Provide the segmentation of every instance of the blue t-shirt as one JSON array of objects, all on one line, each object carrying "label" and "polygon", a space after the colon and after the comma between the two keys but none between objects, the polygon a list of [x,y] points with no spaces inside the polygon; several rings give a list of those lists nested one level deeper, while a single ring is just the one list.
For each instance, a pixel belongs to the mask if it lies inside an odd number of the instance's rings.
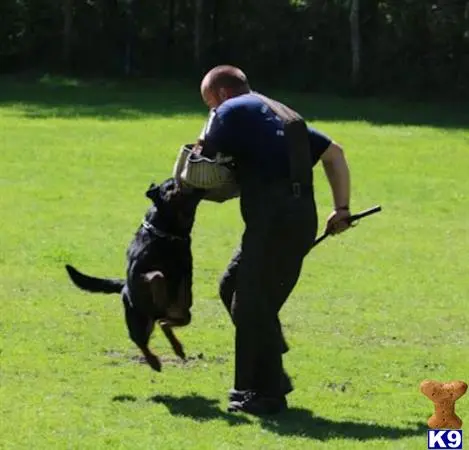
[{"label": "blue t-shirt", "polygon": [[[251,175],[268,180],[273,180],[289,177],[289,157],[284,132],[283,122],[257,96],[250,94],[245,94],[227,100],[217,108],[211,111],[206,127],[201,136],[204,140],[204,148],[203,155],[212,156],[217,152],[232,156],[240,172],[249,171]],[[325,135],[308,126],[312,167],[318,162],[323,152],[328,148],[332,141]]]}]

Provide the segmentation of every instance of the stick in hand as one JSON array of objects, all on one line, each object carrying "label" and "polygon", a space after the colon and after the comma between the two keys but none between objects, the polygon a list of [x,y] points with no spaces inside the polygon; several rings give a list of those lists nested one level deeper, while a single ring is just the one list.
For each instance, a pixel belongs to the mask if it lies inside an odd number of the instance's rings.
[{"label": "stick in hand", "polygon": [[[373,207],[366,210],[362,211],[347,218],[348,223],[351,225],[358,220],[373,214],[380,212],[382,209],[380,205],[378,205]],[[322,235],[317,239],[316,239],[311,248],[315,247],[316,246],[326,238],[329,234],[326,232]]]}]

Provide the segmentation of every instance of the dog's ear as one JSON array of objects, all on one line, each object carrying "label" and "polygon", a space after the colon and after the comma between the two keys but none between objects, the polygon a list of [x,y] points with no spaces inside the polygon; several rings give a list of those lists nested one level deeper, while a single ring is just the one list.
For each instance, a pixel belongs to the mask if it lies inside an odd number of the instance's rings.
[{"label": "dog's ear", "polygon": [[147,198],[151,199],[154,203],[157,203],[160,199],[160,189],[159,185],[155,185],[155,183],[151,183],[145,194]]}]

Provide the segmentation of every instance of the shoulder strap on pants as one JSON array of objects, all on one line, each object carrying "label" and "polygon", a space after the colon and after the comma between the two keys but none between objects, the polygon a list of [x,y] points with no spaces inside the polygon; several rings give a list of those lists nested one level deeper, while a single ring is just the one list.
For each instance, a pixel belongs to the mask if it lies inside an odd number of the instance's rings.
[{"label": "shoulder strap on pants", "polygon": [[300,197],[302,186],[309,188],[312,184],[312,169],[310,151],[310,145],[307,126],[303,118],[295,111],[283,104],[258,93],[252,92],[256,96],[272,110],[284,123],[284,131],[289,151],[290,169],[290,174],[294,197]]}]

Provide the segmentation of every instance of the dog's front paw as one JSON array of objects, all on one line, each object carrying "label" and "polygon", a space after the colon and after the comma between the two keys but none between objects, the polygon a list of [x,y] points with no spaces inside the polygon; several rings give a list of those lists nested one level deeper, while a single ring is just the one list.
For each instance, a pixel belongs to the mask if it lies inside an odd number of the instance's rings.
[{"label": "dog's front paw", "polygon": [[153,370],[158,371],[156,372],[161,372],[162,368],[162,365],[158,357],[152,354],[150,355],[146,355],[146,360]]}]

